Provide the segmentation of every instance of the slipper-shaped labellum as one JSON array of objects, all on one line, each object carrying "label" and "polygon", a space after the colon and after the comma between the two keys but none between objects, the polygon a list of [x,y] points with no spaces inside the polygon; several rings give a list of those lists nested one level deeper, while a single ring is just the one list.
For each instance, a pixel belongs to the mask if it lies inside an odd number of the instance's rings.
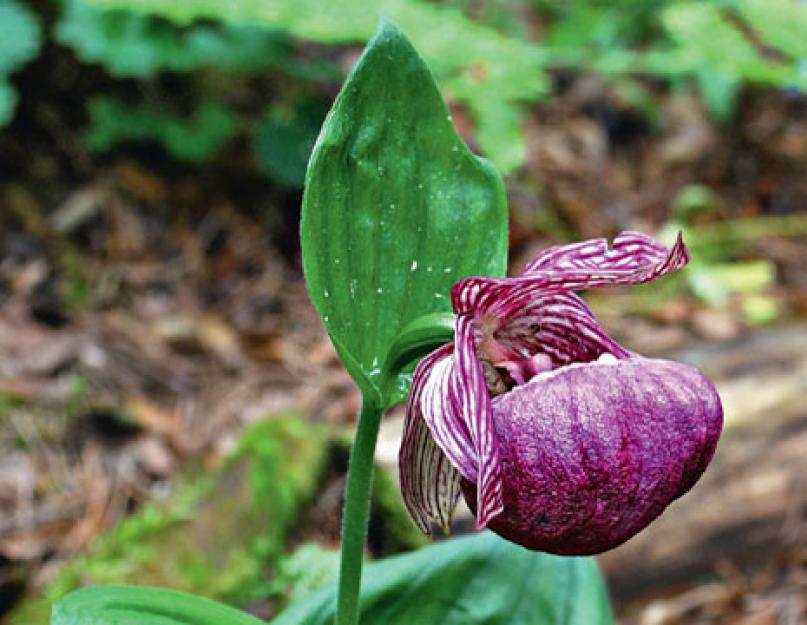
[{"label": "slipper-shaped labellum", "polygon": [[713,384],[698,370],[677,362],[645,358],[624,349],[606,334],[575,290],[612,285],[643,283],[682,267],[689,257],[680,236],[671,249],[639,233],[623,232],[610,247],[601,239],[548,248],[531,261],[521,275],[511,278],[470,277],[454,285],[451,296],[456,319],[455,340],[425,357],[416,368],[408,401],[400,464],[403,498],[416,523],[427,532],[433,522],[446,527],[461,492],[476,515],[478,529],[486,526],[508,539],[532,549],[567,555],[595,554],[621,544],[649,524],[673,501],[691,488],[712,458],[722,427],[722,405]]}]

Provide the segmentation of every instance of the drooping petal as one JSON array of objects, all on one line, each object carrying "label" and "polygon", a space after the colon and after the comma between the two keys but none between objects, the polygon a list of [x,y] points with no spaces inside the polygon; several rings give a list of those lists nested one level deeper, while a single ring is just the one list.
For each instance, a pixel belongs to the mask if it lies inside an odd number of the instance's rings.
[{"label": "drooping petal", "polygon": [[618,358],[628,358],[630,353],[612,339],[600,325],[586,303],[573,292],[562,291],[535,298],[500,321],[495,337],[503,346],[515,352],[544,353],[551,358],[553,366],[557,367],[576,362],[587,362],[595,360],[605,353],[609,353]]},{"label": "drooping petal", "polygon": [[499,513],[503,507],[502,498],[501,463],[495,438],[490,397],[485,380],[482,365],[476,353],[473,320],[471,316],[459,315],[455,324],[456,367],[451,385],[452,393],[458,400],[458,407],[460,414],[468,429],[475,449],[478,465],[476,481],[478,507],[476,524],[478,529],[485,527],[490,519]]},{"label": "drooping petal", "polygon": [[459,487],[460,475],[437,444],[423,418],[421,407],[424,389],[431,381],[431,374],[436,363],[452,360],[453,345],[449,344],[442,347],[423,359],[415,370],[406,409],[403,436],[399,454],[399,471],[403,500],[414,521],[423,532],[429,533],[431,524],[436,523],[447,531],[460,491]]},{"label": "drooping petal", "polygon": [[[431,365],[420,392],[420,412],[436,443],[449,459],[455,468],[467,479],[476,481],[478,473],[478,456],[472,439],[462,415],[459,400],[456,395],[456,359],[454,353],[454,345],[441,347],[447,357],[436,358]],[[417,369],[425,364],[423,360]]]},{"label": "drooping petal", "polygon": [[[604,359],[593,363],[575,364],[536,376],[530,382],[492,400],[497,440],[503,461],[504,509],[488,526],[504,537],[532,549],[567,555],[594,554],[617,546],[645,527],[673,501],[691,488],[707,466],[715,450],[722,426],[722,406],[713,384],[697,370],[681,363],[635,357],[626,360]],[[461,485],[471,508],[475,508],[476,489],[466,480]]]},{"label": "drooping petal", "polygon": [[[477,517],[477,527],[484,527],[488,521],[502,510],[501,465],[494,436],[490,400],[481,364],[475,352],[473,318],[459,317],[455,327],[455,344],[444,346],[423,359],[416,368],[408,400],[404,437],[400,459],[402,488],[406,504],[419,526],[427,530],[429,522],[447,523],[456,498],[459,475],[477,485],[478,499],[481,503]],[[421,422],[426,424],[428,431],[424,431]]]},{"label": "drooping petal", "polygon": [[452,289],[452,303],[456,313],[488,314],[498,318],[504,318],[525,307],[535,298],[549,293],[623,284],[636,284],[649,281],[678,269],[688,262],[688,253],[680,234],[671,249],[642,234],[634,232],[623,232],[615,238],[610,250],[606,239],[596,239],[573,244],[549,248],[532,260],[521,275],[509,278],[470,277],[456,283]]}]

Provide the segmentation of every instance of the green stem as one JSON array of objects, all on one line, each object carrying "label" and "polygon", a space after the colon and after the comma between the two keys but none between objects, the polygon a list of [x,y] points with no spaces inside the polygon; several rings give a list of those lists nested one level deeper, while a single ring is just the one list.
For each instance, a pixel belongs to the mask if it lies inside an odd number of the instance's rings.
[{"label": "green stem", "polygon": [[360,613],[360,588],[364,549],[366,541],[371,487],[374,464],[374,454],[381,417],[385,406],[391,405],[390,400],[398,398],[394,385],[402,369],[427,350],[450,341],[453,335],[454,316],[448,313],[435,313],[421,317],[406,326],[391,346],[381,374],[376,380],[378,393],[364,393],[349,463],[342,523],[341,555],[335,625],[358,625]]},{"label": "green stem", "polygon": [[381,408],[370,398],[364,395],[359,415],[356,433],[350,456],[342,524],[341,556],[339,578],[337,608],[335,625],[357,625],[359,621],[359,600],[361,576],[368,521],[370,493],[374,463],[374,454],[381,416]]}]

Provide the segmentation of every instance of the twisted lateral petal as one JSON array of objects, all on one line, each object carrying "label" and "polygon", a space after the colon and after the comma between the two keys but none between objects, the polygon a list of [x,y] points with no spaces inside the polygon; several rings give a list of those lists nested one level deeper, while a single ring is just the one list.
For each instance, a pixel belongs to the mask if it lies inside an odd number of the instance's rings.
[{"label": "twisted lateral petal", "polygon": [[595,360],[604,353],[609,353],[618,358],[627,358],[630,354],[608,335],[598,322],[585,302],[574,293],[562,291],[533,299],[523,308],[512,311],[509,316],[501,320],[495,335],[496,339],[507,348],[517,353],[526,351],[530,353],[541,352],[550,356],[554,367]]},{"label": "twisted lateral petal", "polygon": [[474,337],[473,317],[459,315],[455,324],[456,367],[451,384],[454,396],[458,398],[458,406],[461,417],[468,429],[476,454],[478,464],[477,487],[477,500],[479,504],[477,515],[477,530],[485,527],[489,520],[502,510],[501,464],[494,434],[491,400],[486,383],[482,365],[476,353]]},{"label": "twisted lateral petal", "polygon": [[452,289],[452,303],[456,314],[471,313],[504,317],[525,306],[533,299],[548,293],[623,284],[636,284],[649,281],[678,269],[688,262],[689,256],[680,233],[673,247],[669,248],[640,233],[624,232],[615,238],[612,249],[609,249],[606,239],[596,239],[568,245],[551,247],[535,257],[520,276],[509,278],[470,277],[456,283]]},{"label": "twisted lateral petal", "polygon": [[672,263],[682,253],[686,253],[680,232],[672,249],[668,249],[665,245],[639,232],[625,231],[616,236],[610,249],[607,240],[603,238],[562,245],[558,245],[547,248],[534,257],[526,266],[522,274],[528,274],[536,271],[579,270],[598,271],[607,270],[630,271],[649,271],[658,274],[670,271],[663,266],[664,261],[669,259]]},{"label": "twisted lateral petal", "polygon": [[[447,345],[422,361],[416,370],[413,386],[418,395],[408,406],[408,412],[415,418],[418,408],[436,443],[449,459],[455,468],[467,479],[476,481],[478,476],[478,456],[467,428],[462,418],[457,397],[454,390],[456,365],[453,345]],[[415,387],[416,383],[423,387]],[[432,356],[436,357],[429,361]],[[414,391],[409,392],[414,395]]]},{"label": "twisted lateral petal", "polygon": [[428,534],[431,523],[437,523],[447,532],[452,513],[460,493],[459,474],[435,442],[422,416],[420,406],[424,388],[435,361],[450,359],[453,345],[446,345],[426,357],[416,369],[407,405],[403,436],[399,457],[399,467],[402,495],[406,506],[419,528]]}]

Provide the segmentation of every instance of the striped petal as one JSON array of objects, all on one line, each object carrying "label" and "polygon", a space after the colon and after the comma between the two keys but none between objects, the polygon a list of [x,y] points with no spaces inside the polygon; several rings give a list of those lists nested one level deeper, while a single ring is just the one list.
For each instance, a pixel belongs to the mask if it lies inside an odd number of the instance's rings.
[{"label": "striped petal", "polygon": [[503,507],[502,496],[502,469],[494,432],[490,395],[487,386],[482,365],[476,353],[472,317],[459,315],[455,325],[456,367],[452,382],[453,395],[458,399],[458,406],[461,417],[468,428],[478,461],[478,470],[476,479],[463,475],[477,484],[477,530],[485,527],[490,519],[500,513]]},{"label": "striped petal", "polygon": [[[506,528],[514,506],[511,472],[520,470],[520,461],[514,462],[512,439],[502,433],[503,416],[493,408],[535,381],[554,378],[554,370],[569,371],[586,363],[633,362],[638,359],[609,337],[575,289],[646,282],[682,267],[689,257],[680,235],[671,249],[639,233],[627,232],[618,235],[610,248],[604,238],[547,249],[532,260],[521,275],[513,278],[468,277],[454,285],[451,295],[456,317],[454,344],[444,346],[423,360],[417,367],[410,392],[400,461],[403,498],[417,524],[427,532],[432,521],[446,527],[461,488],[477,515],[477,527]],[[547,419],[541,418],[551,430],[556,419]],[[542,488],[524,493],[555,492]],[[491,394],[505,392],[492,401]],[[610,361],[600,357],[607,354],[614,357]]]},{"label": "striped petal", "polygon": [[461,316],[456,323],[455,344],[444,346],[423,359],[416,369],[407,404],[407,412],[399,462],[404,501],[417,524],[426,532],[431,521],[446,526],[459,493],[459,476],[477,485],[477,499],[480,503],[476,527],[481,528],[502,509],[501,466],[493,430],[491,403],[481,363],[475,352],[473,319]]},{"label": "striped petal", "polygon": [[680,233],[672,249],[644,234],[626,230],[616,236],[610,249],[607,240],[603,238],[550,247],[542,251],[527,264],[523,273],[527,274],[539,271],[553,271],[564,270],[575,271],[582,270],[590,272],[608,271],[648,273],[648,279],[670,271],[664,263],[674,264],[687,254]]},{"label": "striped petal", "polygon": [[585,302],[576,293],[561,291],[531,300],[525,307],[514,312],[503,321],[495,333],[496,340],[506,348],[527,358],[536,353],[545,353],[551,358],[553,368],[577,362],[591,362],[607,352],[620,359],[629,357],[630,353],[612,339],[600,325]]},{"label": "striped petal", "polygon": [[452,304],[457,314],[470,313],[491,315],[499,318],[506,317],[528,305],[535,298],[553,292],[577,290],[605,286],[647,282],[678,269],[687,263],[689,256],[680,234],[671,249],[642,234],[634,232],[623,232],[615,238],[610,250],[606,239],[596,239],[568,245],[551,247],[534,258],[521,275],[511,278],[470,277],[456,283],[452,289]]},{"label": "striped petal", "polygon": [[425,387],[432,381],[433,369],[438,362],[452,362],[453,345],[449,344],[440,348],[421,361],[415,371],[406,409],[403,437],[399,454],[399,471],[403,500],[414,521],[423,532],[429,533],[432,523],[438,524],[447,532],[453,510],[460,494],[460,475],[434,440],[423,418],[421,407]]},{"label": "striped petal", "polygon": [[454,345],[441,347],[449,356],[437,358],[431,363],[424,361],[418,367],[417,374],[424,362],[422,388],[415,389],[419,396],[419,406],[412,405],[412,412],[418,409],[436,443],[463,477],[475,482],[478,475],[478,457],[474,444],[463,417],[456,391],[457,386],[456,361]]}]

